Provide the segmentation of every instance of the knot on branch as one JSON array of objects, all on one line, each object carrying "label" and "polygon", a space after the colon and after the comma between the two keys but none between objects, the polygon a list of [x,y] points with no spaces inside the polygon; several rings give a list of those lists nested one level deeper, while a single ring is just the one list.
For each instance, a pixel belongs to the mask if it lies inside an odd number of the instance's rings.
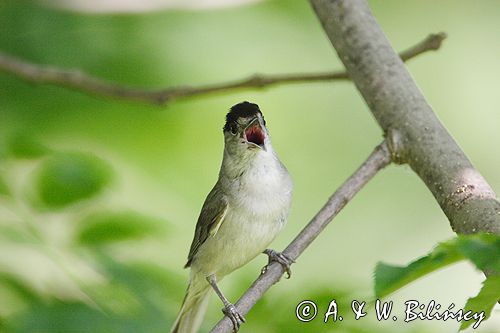
[{"label": "knot on branch", "polygon": [[262,88],[269,84],[272,81],[270,81],[265,77],[261,74],[254,74],[245,82],[247,86],[251,86],[259,88]]},{"label": "knot on branch", "polygon": [[400,132],[396,129],[391,128],[387,132],[385,136],[386,138],[387,146],[391,155],[391,159],[393,163],[398,164],[404,164],[405,162],[403,155],[403,137]]},{"label": "knot on branch", "polygon": [[152,96],[152,100],[158,105],[164,106],[170,102],[171,98],[170,94],[165,92],[161,92],[163,93],[154,94],[156,95]]}]

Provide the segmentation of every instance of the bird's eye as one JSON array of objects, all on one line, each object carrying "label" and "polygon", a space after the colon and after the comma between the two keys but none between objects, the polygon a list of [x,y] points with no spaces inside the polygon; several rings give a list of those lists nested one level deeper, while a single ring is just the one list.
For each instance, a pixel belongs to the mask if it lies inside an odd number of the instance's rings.
[{"label": "bird's eye", "polygon": [[232,124],[230,127],[230,130],[233,135],[236,135],[237,133],[237,128],[236,124]]}]

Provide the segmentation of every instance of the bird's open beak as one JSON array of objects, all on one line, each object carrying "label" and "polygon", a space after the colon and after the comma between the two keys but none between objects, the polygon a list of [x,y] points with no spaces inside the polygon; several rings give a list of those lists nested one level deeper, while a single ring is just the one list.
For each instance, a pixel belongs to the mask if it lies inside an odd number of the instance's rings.
[{"label": "bird's open beak", "polygon": [[266,151],[265,143],[265,139],[266,133],[264,129],[264,126],[261,121],[259,117],[255,116],[253,119],[245,129],[243,135],[244,138],[249,145],[258,147]]}]

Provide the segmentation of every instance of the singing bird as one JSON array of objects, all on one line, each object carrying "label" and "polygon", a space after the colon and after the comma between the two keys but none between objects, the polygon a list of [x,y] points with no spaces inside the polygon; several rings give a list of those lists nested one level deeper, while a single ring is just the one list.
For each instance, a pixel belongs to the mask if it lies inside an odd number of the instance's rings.
[{"label": "singing bird", "polygon": [[269,255],[269,262],[276,261],[283,265],[289,276],[291,260],[284,255],[271,249],[266,249],[285,225],[291,204],[292,190],[292,183],[289,173],[274,151],[264,118],[258,105],[246,101],[232,106],[227,116],[223,129],[224,137],[224,147],[223,158],[217,182],[205,200],[198,219],[193,240],[185,267],[191,267],[189,285],[180,312],[172,328],[171,333],[193,333],[197,331],[203,319],[212,287],[224,304],[223,313],[230,318],[236,332],[245,319],[227,299],[219,288],[218,283],[224,276],[247,263],[261,253]]}]

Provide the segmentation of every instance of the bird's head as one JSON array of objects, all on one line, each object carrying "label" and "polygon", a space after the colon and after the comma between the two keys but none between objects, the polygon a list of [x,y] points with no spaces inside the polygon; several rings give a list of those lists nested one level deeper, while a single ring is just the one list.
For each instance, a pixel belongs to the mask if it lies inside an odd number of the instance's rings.
[{"label": "bird's head", "polygon": [[246,101],[241,103],[234,105],[230,110],[226,117],[226,122],[223,129],[224,133],[226,150],[231,154],[245,155],[252,154],[270,149],[270,143],[269,134],[265,125],[266,124],[258,105]]}]

